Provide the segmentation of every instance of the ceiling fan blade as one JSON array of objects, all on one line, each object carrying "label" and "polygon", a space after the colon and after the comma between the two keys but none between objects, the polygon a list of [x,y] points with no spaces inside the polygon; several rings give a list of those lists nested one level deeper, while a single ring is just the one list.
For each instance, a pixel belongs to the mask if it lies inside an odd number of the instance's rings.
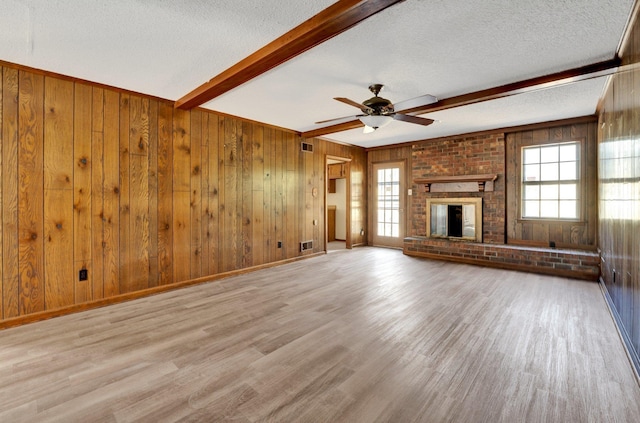
[{"label": "ceiling fan blade", "polygon": [[335,121],[347,119],[352,119],[358,116],[351,115],[349,116],[344,116],[342,117],[329,119],[316,122],[314,123],[317,124],[321,124]]},{"label": "ceiling fan blade", "polygon": [[366,134],[374,132],[376,129],[372,127],[365,125],[363,130],[363,134]]},{"label": "ceiling fan blade", "polygon": [[408,115],[399,113],[395,113],[393,116],[394,119],[410,123],[412,123],[421,125],[426,126],[430,125],[435,122],[434,120],[426,118],[422,118],[417,116]]},{"label": "ceiling fan blade", "polygon": [[340,97],[336,97],[335,100],[339,101],[357,108],[361,110],[366,113],[367,112],[372,112],[375,111],[371,108],[362,104],[356,102],[347,98]]},{"label": "ceiling fan blade", "polygon": [[395,109],[399,111],[410,109],[410,108],[419,107],[434,103],[438,101],[437,97],[427,94],[421,96],[399,102],[394,105]]}]

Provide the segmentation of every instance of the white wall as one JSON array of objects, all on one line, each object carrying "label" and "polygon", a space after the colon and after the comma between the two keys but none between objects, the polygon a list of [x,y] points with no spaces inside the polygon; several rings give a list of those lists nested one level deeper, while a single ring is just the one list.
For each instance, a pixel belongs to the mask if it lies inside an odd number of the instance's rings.
[{"label": "white wall", "polygon": [[327,205],[336,205],[336,239],[342,240],[346,240],[346,179],[336,179],[336,193],[327,193]]}]

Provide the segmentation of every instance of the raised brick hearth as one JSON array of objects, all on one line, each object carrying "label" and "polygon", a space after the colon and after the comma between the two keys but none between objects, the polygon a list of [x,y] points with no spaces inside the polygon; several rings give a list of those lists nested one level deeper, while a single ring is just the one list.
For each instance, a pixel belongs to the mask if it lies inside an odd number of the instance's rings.
[{"label": "raised brick hearth", "polygon": [[418,237],[409,237],[404,239],[404,250],[405,255],[461,262],[517,270],[571,277],[593,281],[597,281],[600,271],[600,259],[597,252],[558,249],[525,247],[519,246],[489,244]]}]

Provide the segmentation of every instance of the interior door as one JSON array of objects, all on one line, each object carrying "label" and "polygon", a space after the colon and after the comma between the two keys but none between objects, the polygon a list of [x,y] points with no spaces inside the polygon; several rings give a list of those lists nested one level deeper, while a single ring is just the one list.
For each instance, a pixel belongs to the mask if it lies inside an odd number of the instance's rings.
[{"label": "interior door", "polygon": [[379,163],[373,165],[374,208],[373,219],[373,245],[398,248],[402,248],[405,235],[405,180],[405,166],[404,161]]}]

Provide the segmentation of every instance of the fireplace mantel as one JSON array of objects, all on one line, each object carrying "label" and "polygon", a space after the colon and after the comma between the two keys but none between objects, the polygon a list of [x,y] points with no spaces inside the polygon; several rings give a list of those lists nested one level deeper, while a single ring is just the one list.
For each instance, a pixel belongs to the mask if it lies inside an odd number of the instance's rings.
[{"label": "fireplace mantel", "polygon": [[438,176],[414,179],[414,184],[425,185],[427,192],[477,192],[494,191],[494,186],[493,182],[497,179],[498,174],[481,174],[477,175]]}]

